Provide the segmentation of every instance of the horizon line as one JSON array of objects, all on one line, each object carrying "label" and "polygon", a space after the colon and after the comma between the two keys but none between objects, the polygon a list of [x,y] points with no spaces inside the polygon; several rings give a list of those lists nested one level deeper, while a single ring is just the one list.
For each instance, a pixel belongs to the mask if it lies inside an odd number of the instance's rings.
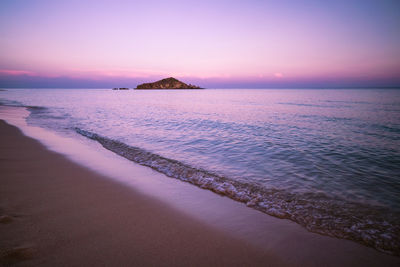
[{"label": "horizon line", "polygon": [[[269,87],[268,86],[264,87],[214,87],[202,88],[202,90],[207,89],[264,89],[400,89],[400,85],[398,86],[302,86],[274,87],[273,86]],[[15,89],[79,89],[113,89],[113,87],[1,87],[0,85],[0,90]],[[134,91],[136,87],[124,87]],[[159,89],[162,90],[169,90],[167,89]],[[184,89],[178,89],[181,90],[186,90]]]}]

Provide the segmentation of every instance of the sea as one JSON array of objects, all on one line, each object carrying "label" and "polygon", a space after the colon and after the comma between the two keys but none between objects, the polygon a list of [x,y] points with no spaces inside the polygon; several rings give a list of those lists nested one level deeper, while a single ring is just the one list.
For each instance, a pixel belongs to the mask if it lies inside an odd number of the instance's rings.
[{"label": "sea", "polygon": [[0,105],[26,107],[30,112],[27,123],[73,138],[86,138],[98,143],[105,149],[138,164],[151,168],[170,177],[186,182],[243,203],[249,207],[279,218],[292,220],[312,232],[339,238],[349,239],[391,254],[400,255],[400,89],[215,89],[193,90],[128,90],[124,91],[107,89],[9,89],[0,92]]}]

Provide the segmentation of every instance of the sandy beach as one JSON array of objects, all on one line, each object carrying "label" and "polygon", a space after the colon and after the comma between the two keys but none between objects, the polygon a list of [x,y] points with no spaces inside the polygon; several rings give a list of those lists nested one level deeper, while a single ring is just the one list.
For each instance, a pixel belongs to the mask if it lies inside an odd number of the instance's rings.
[{"label": "sandy beach", "polygon": [[400,1],[339,0],[335,1],[161,1],[60,1],[39,0],[35,1],[0,1],[0,266],[205,266],[400,267],[400,39],[398,34]]},{"label": "sandy beach", "polygon": [[[76,153],[59,154],[53,143],[44,146],[43,139],[47,132],[36,132],[38,128],[27,126],[23,119],[25,111],[19,108],[9,108],[1,110],[8,123],[0,120],[0,237],[0,265],[9,266],[121,266],[271,266],[383,266],[398,266],[400,259],[350,241],[328,237],[309,232],[292,222],[275,218],[256,211],[231,200],[185,184],[177,180],[170,180],[166,177],[159,177],[160,181],[143,190],[143,185],[133,185],[117,179],[104,169],[84,164],[75,158],[85,159]],[[174,193],[180,195],[187,190],[198,202],[189,201],[190,208],[196,210],[200,217],[175,206],[177,201],[183,201],[181,197],[168,202],[166,196],[159,198],[147,191],[164,192],[168,183]],[[136,167],[122,172],[132,172],[146,180],[155,175]],[[72,143],[62,143],[79,150],[79,154],[87,153]],[[126,166],[109,158],[110,163],[119,168]],[[86,159],[99,160],[104,164],[108,163],[103,159],[86,155]],[[68,142],[68,139],[56,138],[55,143]],[[156,184],[164,189],[153,188]],[[214,212],[222,214],[215,217]],[[127,162],[129,166],[135,163]]]},{"label": "sandy beach", "polygon": [[283,265],[277,259],[260,251],[248,244],[230,237],[177,212],[158,201],[151,199],[73,163],[61,155],[49,151],[38,142],[25,136],[16,128],[0,121],[1,144],[0,213],[1,218],[0,233],[1,239],[0,246],[1,264],[6,265],[15,264],[19,266],[144,266],[152,265],[163,266],[204,266],[208,265],[219,266],[254,266]]}]

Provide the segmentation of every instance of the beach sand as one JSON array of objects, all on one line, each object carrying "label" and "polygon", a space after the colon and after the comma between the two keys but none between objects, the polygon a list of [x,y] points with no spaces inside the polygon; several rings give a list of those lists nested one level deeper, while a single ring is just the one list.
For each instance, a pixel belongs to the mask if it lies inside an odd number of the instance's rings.
[{"label": "beach sand", "polygon": [[[198,200],[206,198],[201,204],[201,211],[196,203],[191,210],[196,210],[196,216],[184,212],[163,198],[157,199],[134,186],[128,186],[111,177],[102,175],[76,161],[77,154],[65,156],[52,151],[34,139],[26,136],[17,128],[0,120],[0,265],[27,266],[232,266],[399,266],[400,259],[350,241],[314,234],[292,222],[275,218],[246,207],[239,203],[202,190],[194,190],[182,182],[160,177],[162,181],[174,182],[174,193],[181,195],[185,189]],[[17,120],[24,120],[20,109],[5,109],[1,114],[23,130],[25,134],[31,136],[32,131]],[[134,174],[148,180],[149,172],[133,167]],[[152,186],[152,192],[166,192]],[[208,221],[203,216],[214,218]],[[212,217],[215,212],[222,215]],[[102,160],[102,165],[109,162]],[[162,187],[167,184],[156,184]]]},{"label": "beach sand", "polygon": [[37,141],[25,136],[16,128],[0,120],[0,172],[0,265],[33,266],[170,266],[277,266],[284,264],[275,257],[259,250],[243,241],[236,239],[176,211],[160,201],[152,199],[76,164],[59,154],[49,151]]}]

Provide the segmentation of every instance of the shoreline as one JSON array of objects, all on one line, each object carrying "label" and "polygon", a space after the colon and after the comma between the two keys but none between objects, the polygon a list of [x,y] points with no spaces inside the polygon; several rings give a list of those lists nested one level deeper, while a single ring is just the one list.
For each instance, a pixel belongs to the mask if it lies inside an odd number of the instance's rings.
[{"label": "shoreline", "polygon": [[235,265],[262,265],[266,264],[283,265],[279,261],[244,242],[235,239],[192,219],[172,209],[159,201],[149,198],[74,163],[59,154],[49,151],[35,140],[26,137],[15,127],[7,124],[1,120],[0,126],[2,169],[0,196],[0,208],[2,219],[0,231],[3,240],[0,244],[1,256],[0,263],[7,264],[18,263],[29,265],[51,266],[64,265],[139,265]]},{"label": "shoreline", "polygon": [[[304,196],[297,198],[278,190],[263,188],[255,188],[245,183],[209,172],[170,158],[164,157],[137,147],[130,146],[122,142],[88,131],[75,127],[77,133],[100,144],[103,148],[134,163],[150,168],[169,177],[182,181],[242,203],[249,207],[260,211],[271,216],[282,219],[288,219],[298,224],[312,232],[324,235],[353,241],[376,249],[389,254],[399,255],[395,228],[396,221],[389,216],[386,219],[393,228],[380,226],[379,221],[369,220],[369,230],[366,229],[366,223],[362,224],[360,219],[374,212],[375,207],[353,202],[341,202],[341,210],[337,209],[337,203],[332,203],[330,198],[325,196],[325,205],[321,205],[322,196],[318,195],[319,203]],[[346,209],[352,211],[353,216],[339,214]],[[342,227],[334,224],[337,219],[341,221]],[[327,209],[331,212],[318,212],[319,209],[323,210]],[[382,232],[389,237],[382,239]],[[302,207],[302,213],[299,212],[298,206]],[[386,210],[386,214],[391,214],[390,210]],[[320,216],[308,216],[316,213]],[[373,236],[369,231],[373,232],[377,233]],[[359,214],[355,216],[354,210]],[[281,205],[286,206],[282,210]],[[324,220],[319,219],[325,216]],[[325,228],[319,225],[324,224]],[[336,214],[331,217],[331,213]],[[349,225],[355,229],[350,229]]]},{"label": "shoreline", "polygon": [[[142,202],[156,202],[162,206],[164,211],[172,212],[178,217],[182,216],[181,224],[189,223],[188,227],[199,225],[205,227],[200,233],[217,233],[250,251],[256,255],[247,261],[246,265],[262,265],[281,266],[282,264],[292,266],[379,266],[383,263],[387,266],[395,266],[400,263],[400,258],[388,255],[350,241],[323,236],[309,232],[292,222],[280,219],[258,212],[230,199],[221,197],[209,191],[200,189],[177,180],[168,178],[160,174],[153,175],[151,169],[142,166],[130,169],[132,174],[146,179],[155,178],[160,180],[143,190],[143,184],[115,178],[111,173],[86,162],[82,162],[82,157],[67,152],[54,145],[54,142],[47,142],[51,136],[40,136],[23,123],[16,123],[15,120],[25,121],[16,108],[8,111],[15,116],[11,119],[11,123],[17,125],[20,129],[14,129],[21,135],[16,142],[7,142],[2,138],[2,145],[17,145],[19,138],[28,139],[40,146],[43,151],[62,158],[62,167],[67,163],[90,173],[92,185],[96,188],[104,183],[110,184],[110,188],[118,187],[132,198],[140,196]],[[74,177],[74,185],[69,181],[71,174],[68,169],[59,179],[64,179],[62,183],[71,186],[82,183]],[[180,204],[185,199],[168,196],[171,192],[171,188],[167,189],[165,185],[173,187],[172,194],[182,194],[191,195],[190,203]],[[18,163],[23,164],[24,168],[17,168],[19,172],[27,174],[27,168],[32,162],[18,159]],[[0,217],[7,209],[2,204],[3,193],[0,185]],[[93,243],[97,239],[104,239],[104,234],[100,232],[100,236],[93,236]],[[6,160],[9,156],[2,148],[1,158]],[[92,201],[94,206],[104,204],[101,198],[99,201]],[[123,166],[114,161],[108,162],[118,168]],[[219,260],[210,265],[226,265]],[[40,171],[45,173],[48,164],[44,164]],[[190,264],[203,265],[197,259]],[[177,226],[172,226],[171,231],[179,232]],[[232,249],[228,254],[241,255]],[[73,243],[80,240],[72,238],[69,242]],[[89,157],[91,163],[99,159]],[[65,192],[71,193],[72,188],[66,188]],[[2,169],[8,164],[2,160]],[[114,226],[119,234],[121,227]],[[35,239],[42,239],[41,235],[37,234]],[[0,243],[1,254],[5,251]],[[165,197],[164,190],[170,191]],[[164,248],[160,248],[162,253],[166,253]],[[28,253],[29,247],[32,242],[28,242]],[[17,216],[14,221],[20,221]],[[2,129],[4,122],[2,122],[0,129]],[[58,226],[65,229],[65,225]],[[220,215],[214,216],[217,211]],[[145,232],[150,230],[144,227]],[[129,161],[130,166],[135,165]],[[143,172],[140,168],[148,170]],[[3,177],[0,182],[4,184]],[[105,193],[110,194],[106,188]],[[230,250],[228,246],[223,249]],[[243,263],[242,259],[237,264]],[[50,185],[45,184],[46,189]],[[195,198],[196,203],[191,202]],[[115,204],[106,203],[110,206]],[[21,131],[26,135],[31,137],[24,136]],[[13,247],[18,248],[19,244]],[[91,193],[91,188],[87,191]],[[192,212],[187,212],[189,208]],[[120,224],[119,220],[115,224]],[[216,234],[211,234],[214,238]],[[109,198],[114,201],[113,197]]]}]

